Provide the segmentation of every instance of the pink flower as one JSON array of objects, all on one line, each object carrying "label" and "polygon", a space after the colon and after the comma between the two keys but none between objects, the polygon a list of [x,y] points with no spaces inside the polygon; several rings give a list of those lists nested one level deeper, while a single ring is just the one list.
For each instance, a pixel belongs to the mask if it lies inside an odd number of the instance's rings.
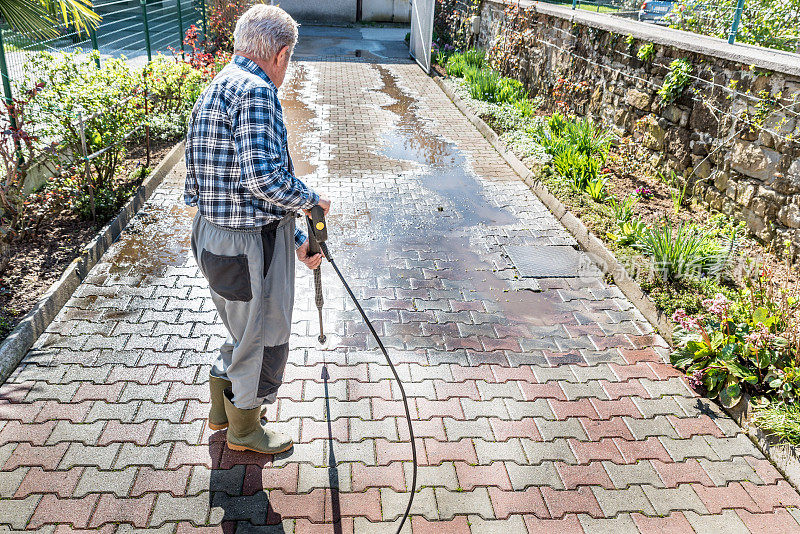
[{"label": "pink flower", "polygon": [[705,299],[702,303],[705,308],[711,313],[716,315],[721,318],[726,314],[731,304],[731,303],[724,295],[717,293],[713,299]]},{"label": "pink flower", "polygon": [[695,318],[691,317],[686,313],[684,309],[679,309],[675,311],[672,317],[673,322],[677,323],[683,328],[688,331],[701,330],[699,322]]}]

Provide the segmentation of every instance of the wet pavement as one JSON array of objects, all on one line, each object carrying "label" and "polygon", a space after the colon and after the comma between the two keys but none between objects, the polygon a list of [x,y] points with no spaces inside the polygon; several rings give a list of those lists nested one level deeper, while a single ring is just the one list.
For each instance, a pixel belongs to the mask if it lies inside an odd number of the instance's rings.
[{"label": "wet pavement", "polygon": [[[334,201],[329,221],[329,248],[388,347],[409,395],[420,457],[419,488],[406,532],[798,532],[800,497],[729,418],[691,392],[679,373],[664,363],[666,344],[582,253],[580,277],[523,279],[505,253],[506,246],[575,246],[574,241],[435,84],[402,55],[386,53],[401,47],[395,40],[367,46],[354,28],[304,28],[306,40],[282,94],[294,160],[305,181]],[[0,391],[0,526],[49,532],[89,528],[127,532],[144,527],[164,532],[208,530],[230,532],[392,532],[408,497],[411,453],[398,390],[381,355],[329,265],[323,265],[327,343],[320,347],[311,273],[300,267],[290,357],[278,402],[270,406],[267,417],[296,440],[293,452],[270,457],[230,451],[224,446],[225,433],[206,428],[208,366],[225,335],[187,244],[193,210],[182,205],[183,165],[179,164],[92,272]]]}]

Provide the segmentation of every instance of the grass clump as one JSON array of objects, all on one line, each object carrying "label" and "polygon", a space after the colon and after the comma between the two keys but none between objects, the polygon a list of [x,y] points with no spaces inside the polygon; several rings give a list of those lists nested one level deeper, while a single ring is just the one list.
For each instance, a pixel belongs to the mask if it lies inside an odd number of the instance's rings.
[{"label": "grass clump", "polygon": [[795,445],[800,444],[800,407],[781,403],[774,403],[762,408],[756,409],[754,412],[753,422],[757,425],[769,435],[781,438]]}]

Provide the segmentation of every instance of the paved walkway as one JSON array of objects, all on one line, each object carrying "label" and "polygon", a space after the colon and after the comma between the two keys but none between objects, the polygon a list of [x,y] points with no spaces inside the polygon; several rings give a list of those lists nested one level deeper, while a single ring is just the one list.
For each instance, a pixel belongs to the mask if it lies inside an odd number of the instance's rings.
[{"label": "paved walkway", "polygon": [[[691,392],[675,370],[661,362],[665,344],[619,292],[586,261],[579,278],[541,279],[537,285],[519,276],[502,249],[506,244],[571,245],[573,240],[429,78],[408,62],[373,64],[362,59],[321,58],[301,62],[286,87],[285,102],[298,166],[310,183],[333,199],[330,247],[386,342],[412,399],[420,458],[420,478],[409,532],[434,532],[798,532],[800,497],[729,419]],[[230,532],[391,532],[406,502],[411,464],[402,408],[388,368],[328,265],[324,267],[328,344],[319,347],[310,273],[301,271],[286,382],[267,416],[296,439],[295,451],[272,458],[226,450],[223,433],[206,428],[208,363],[223,339],[223,331],[187,246],[191,211],[180,203],[184,168],[179,164],[121,239],[95,268],[11,378],[0,389],[0,522],[11,529],[132,531],[143,526],[165,532],[193,531],[201,525]]]}]

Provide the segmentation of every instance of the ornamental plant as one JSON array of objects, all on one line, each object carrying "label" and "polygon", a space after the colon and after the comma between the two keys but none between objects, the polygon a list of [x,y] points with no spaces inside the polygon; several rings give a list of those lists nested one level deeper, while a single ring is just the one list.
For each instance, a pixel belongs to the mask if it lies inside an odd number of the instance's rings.
[{"label": "ornamental plant", "polygon": [[10,244],[18,236],[26,205],[22,194],[22,190],[28,170],[34,161],[39,143],[37,137],[30,132],[31,123],[27,111],[43,88],[43,84],[38,84],[23,93],[24,97],[12,100],[10,104],[0,105],[0,160],[2,164],[2,174],[0,178],[0,276],[6,268],[10,259]]},{"label": "ornamental plant", "polygon": [[774,320],[763,307],[755,310],[747,322],[735,322],[730,313],[732,303],[720,293],[713,298],[702,301],[707,313],[700,317],[691,317],[682,309],[677,310],[671,319],[677,324],[675,337],[678,341],[678,348],[671,355],[671,362],[691,376],[693,385],[702,387],[709,398],[717,398],[723,406],[730,407],[737,405],[748,387],[751,393],[760,389],[770,366],[775,363],[779,355],[776,337],[769,332]]},{"label": "ornamental plant", "polygon": [[675,333],[677,348],[671,355],[672,364],[690,374],[692,384],[703,389],[710,398],[717,398],[726,407],[735,406],[744,394],[772,397],[776,402],[793,403],[800,398],[800,369],[795,364],[796,355],[786,335],[786,321],[782,314],[765,307],[750,307],[746,298],[734,303],[718,293],[713,299],[705,299],[703,303],[706,313],[691,318],[683,309],[677,310],[672,318],[677,324]]}]

